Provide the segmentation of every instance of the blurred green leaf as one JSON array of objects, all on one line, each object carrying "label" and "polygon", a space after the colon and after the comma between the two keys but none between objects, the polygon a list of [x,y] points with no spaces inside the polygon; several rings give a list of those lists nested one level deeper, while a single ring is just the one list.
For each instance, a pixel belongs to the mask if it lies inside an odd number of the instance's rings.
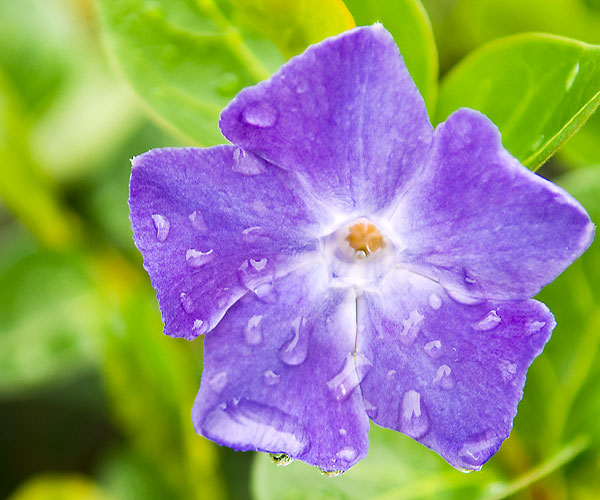
[{"label": "blurred green leaf", "polygon": [[505,147],[525,165],[535,170],[555,152],[557,148],[585,122],[600,103],[600,48],[571,40],[545,35],[517,35],[492,42],[478,49],[467,57],[444,78],[440,90],[436,118],[436,122],[442,122],[455,110],[461,107],[469,107],[479,110],[488,116],[500,129]]},{"label": "blurred green leaf", "polygon": [[75,372],[94,366],[97,360],[101,328],[99,319],[102,315],[102,303],[92,287],[89,276],[80,255],[62,255],[41,250],[17,234],[5,235],[6,239],[0,247],[0,337],[0,395],[12,394],[73,376]]},{"label": "blurred green leaf", "polygon": [[69,475],[43,475],[35,477],[28,481],[13,494],[8,500],[112,500],[109,496],[98,488],[92,480],[80,475],[71,474]]},{"label": "blurred green leaf", "polygon": [[[277,467],[267,454],[258,454],[254,464],[252,483],[254,500],[403,500],[427,498],[446,499],[465,498],[477,498],[482,491],[481,475],[466,475],[454,469],[435,453],[402,434],[372,425],[369,436],[370,448],[368,457],[338,478],[321,477],[318,469],[297,461],[286,467]],[[492,471],[486,469],[485,478],[489,480],[495,477]]]},{"label": "blurred green leaf", "polygon": [[424,99],[431,116],[433,115],[437,94],[438,76],[438,60],[437,51],[430,21],[424,8],[419,0],[344,0],[358,25],[367,25],[379,21],[391,32],[400,50],[409,71]]},{"label": "blurred green leaf", "polygon": [[[99,0],[100,15],[108,46],[118,66],[145,102],[155,114],[189,139],[201,145],[210,145],[225,142],[218,128],[219,113],[240,89],[266,78],[285,60],[277,44],[286,55],[296,53],[304,43],[314,42],[350,25],[347,13],[337,0],[302,2],[270,2],[263,0],[259,2],[199,0],[195,1],[175,0]],[[254,26],[263,30],[267,36],[250,29]],[[302,12],[303,18],[294,17]]]}]

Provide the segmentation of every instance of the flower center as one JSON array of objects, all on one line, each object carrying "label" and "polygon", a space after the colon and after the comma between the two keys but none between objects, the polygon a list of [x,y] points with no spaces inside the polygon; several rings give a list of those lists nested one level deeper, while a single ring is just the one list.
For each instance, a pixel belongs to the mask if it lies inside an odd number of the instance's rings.
[{"label": "flower center", "polygon": [[321,239],[322,253],[329,271],[330,281],[333,286],[352,287],[363,289],[377,286],[380,281],[387,273],[394,261],[394,245],[391,239],[373,223],[363,216],[348,223],[340,225],[336,230]]},{"label": "flower center", "polygon": [[349,229],[349,233],[345,239],[355,252],[368,256],[374,253],[385,247],[383,236],[376,226],[369,222],[360,221],[354,224]]}]

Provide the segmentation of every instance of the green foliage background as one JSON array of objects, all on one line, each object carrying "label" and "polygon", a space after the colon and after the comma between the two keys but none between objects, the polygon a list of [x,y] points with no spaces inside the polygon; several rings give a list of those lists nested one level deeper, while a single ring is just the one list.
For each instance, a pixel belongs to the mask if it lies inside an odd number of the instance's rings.
[{"label": "green foliage background", "polygon": [[241,88],[261,80],[309,44],[356,25],[381,21],[393,34],[436,124],[459,106],[471,106],[488,114],[501,129],[505,146],[526,165],[563,186],[582,202],[596,222],[600,221],[600,114],[593,114],[600,100],[600,46],[600,6],[596,0],[424,0],[288,0],[1,0],[0,17],[0,497],[12,500],[271,499],[596,499],[600,496],[600,243],[596,241],[586,254],[539,295],[554,312],[559,323],[547,348],[531,368],[513,433],[480,473],[462,474],[407,437],[372,426],[369,458],[338,479],[326,478],[302,463],[276,468],[266,456],[219,448],[194,433],[189,412],[201,377],[202,343],[164,338],[155,296],[131,239],[126,201],[131,157],[154,147],[225,142],[216,125],[219,111]]}]

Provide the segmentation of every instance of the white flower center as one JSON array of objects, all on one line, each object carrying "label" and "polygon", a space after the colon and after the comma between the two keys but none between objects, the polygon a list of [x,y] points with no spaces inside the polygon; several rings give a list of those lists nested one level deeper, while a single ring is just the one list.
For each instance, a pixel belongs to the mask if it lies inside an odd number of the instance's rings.
[{"label": "white flower center", "polygon": [[336,230],[322,239],[322,253],[330,273],[330,281],[332,286],[355,287],[362,289],[376,286],[392,266],[394,254],[394,246],[391,240],[380,230],[380,226],[363,217],[342,225]]}]

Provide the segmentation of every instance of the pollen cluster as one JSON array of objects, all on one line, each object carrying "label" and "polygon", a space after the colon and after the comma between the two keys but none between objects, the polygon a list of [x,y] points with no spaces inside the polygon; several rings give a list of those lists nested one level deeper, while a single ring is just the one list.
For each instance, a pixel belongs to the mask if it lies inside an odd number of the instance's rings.
[{"label": "pollen cluster", "polygon": [[349,228],[349,233],[346,239],[352,249],[367,256],[385,247],[385,243],[382,235],[378,228],[371,223],[367,222],[357,222]]}]

